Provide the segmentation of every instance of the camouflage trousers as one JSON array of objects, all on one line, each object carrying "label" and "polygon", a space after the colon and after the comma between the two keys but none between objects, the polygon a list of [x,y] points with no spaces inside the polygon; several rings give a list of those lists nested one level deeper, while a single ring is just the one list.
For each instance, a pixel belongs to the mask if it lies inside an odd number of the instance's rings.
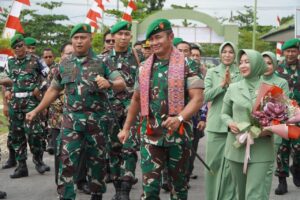
[{"label": "camouflage trousers", "polygon": [[137,151],[139,150],[140,146],[140,136],[137,130],[138,125],[136,125],[131,128],[129,137],[123,145],[122,151],[123,163],[122,161],[121,172],[121,180],[126,181],[133,182],[135,178],[135,173],[138,156],[137,155]]},{"label": "camouflage trousers", "polygon": [[[79,172],[77,171],[82,168],[80,160],[84,154],[87,171],[87,175],[90,189],[93,194],[101,194],[106,191],[106,187],[104,179],[105,178],[106,170],[105,158],[106,152],[105,147],[106,139],[105,134],[106,136],[105,130],[108,130],[108,123],[104,121],[99,120],[98,124],[94,123],[90,124],[88,121],[86,124],[86,129],[74,130],[74,128],[67,128],[63,127],[61,134],[61,140],[58,140],[58,144],[56,144],[62,148],[57,152],[60,152],[59,162],[59,169],[58,192],[62,198],[75,200],[76,196],[74,183],[77,181]],[[75,124],[74,126],[76,129],[77,127]]]},{"label": "camouflage trousers", "polygon": [[[16,152],[16,160],[18,161],[27,159],[27,141],[31,151],[34,156],[43,156],[43,137],[42,135],[43,131],[40,123],[39,116],[33,122],[29,123],[25,120],[26,114],[35,107],[33,106],[28,106],[32,109],[27,109],[26,112],[19,109],[14,109],[17,103],[23,103],[22,100],[16,100],[10,105],[9,112],[9,138],[8,136],[9,144],[11,141],[13,148]],[[29,99],[27,102],[29,105],[36,105],[36,102]]]},{"label": "camouflage trousers", "polygon": [[189,163],[189,158],[191,154],[190,149],[188,146],[181,144],[175,144],[171,146],[167,147],[158,146],[146,143],[142,143],[140,148],[141,158],[141,166],[143,178],[143,193],[141,199],[144,200],[158,200],[161,186],[161,178],[163,169],[167,167],[170,179],[171,186],[170,199],[175,200],[188,200],[188,193],[186,173]]},{"label": "camouflage trousers", "polygon": [[275,175],[279,177],[288,177],[289,175],[289,161],[290,155],[292,155],[293,163],[293,164],[300,172],[300,139],[294,140],[288,140],[282,139],[282,142],[279,147],[277,154],[277,159],[276,157],[277,165],[277,169],[276,167]]}]

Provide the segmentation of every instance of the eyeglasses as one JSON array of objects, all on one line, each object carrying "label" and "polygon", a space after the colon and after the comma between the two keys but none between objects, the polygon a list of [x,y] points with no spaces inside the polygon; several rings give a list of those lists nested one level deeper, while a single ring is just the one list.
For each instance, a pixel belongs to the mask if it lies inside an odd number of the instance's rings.
[{"label": "eyeglasses", "polygon": [[104,41],[107,43],[115,43],[115,40],[113,39],[108,39]]},{"label": "eyeglasses", "polygon": [[47,59],[49,58],[50,59],[54,57],[52,56],[45,56],[42,58]]},{"label": "eyeglasses", "polygon": [[14,49],[21,48],[25,45],[22,43],[18,44],[17,44],[12,48]]}]

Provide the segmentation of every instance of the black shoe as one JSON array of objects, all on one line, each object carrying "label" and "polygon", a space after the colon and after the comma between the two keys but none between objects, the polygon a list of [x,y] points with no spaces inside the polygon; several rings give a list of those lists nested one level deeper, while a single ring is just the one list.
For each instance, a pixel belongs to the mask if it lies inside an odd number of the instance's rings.
[{"label": "black shoe", "polygon": [[46,147],[46,151],[51,155],[54,155],[54,147],[48,144],[47,149]]},{"label": "black shoe", "polygon": [[102,194],[93,194],[92,193],[91,198],[90,200],[102,200]]},{"label": "black shoe", "polygon": [[290,167],[290,172],[292,173],[293,177],[293,181],[295,185],[295,186],[300,187],[300,166],[296,166],[292,165]]},{"label": "black shoe", "polygon": [[168,183],[163,183],[162,185],[162,189],[166,191],[164,192],[170,192],[170,187]]},{"label": "black shoe", "polygon": [[33,163],[35,164],[35,168],[40,174],[44,174],[46,171],[50,171],[50,167],[44,163],[42,159],[43,157],[43,155],[41,154],[39,155],[34,155],[33,158]]},{"label": "black shoe", "polygon": [[15,169],[14,173],[10,175],[10,178],[16,178],[27,177],[28,175],[28,169],[26,163],[26,161],[19,161],[19,166]]},{"label": "black shoe", "polygon": [[130,182],[126,181],[121,181],[121,188],[119,198],[120,196],[120,200],[130,200],[130,193],[132,186],[132,184]]},{"label": "black shoe", "polygon": [[5,199],[7,196],[6,192],[0,191],[0,199]]},{"label": "black shoe", "polygon": [[11,168],[16,166],[17,164],[15,156],[16,156],[15,154],[15,150],[13,149],[9,149],[9,157],[5,164],[2,166],[2,169],[6,169]]},{"label": "black shoe", "polygon": [[113,183],[115,190],[116,193],[115,194],[111,200],[122,200],[120,196],[121,194],[121,182],[119,181],[113,181]]},{"label": "black shoe", "polygon": [[277,188],[275,190],[275,194],[278,195],[282,195],[288,192],[287,187],[286,177],[279,177],[279,184]]}]

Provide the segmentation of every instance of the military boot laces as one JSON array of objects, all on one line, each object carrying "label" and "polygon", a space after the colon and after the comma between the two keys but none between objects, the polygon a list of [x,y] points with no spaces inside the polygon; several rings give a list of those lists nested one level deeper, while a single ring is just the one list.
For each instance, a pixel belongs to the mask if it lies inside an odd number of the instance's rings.
[{"label": "military boot laces", "polygon": [[293,183],[296,185],[294,186],[300,187],[300,167],[298,164],[297,166],[293,165],[291,167],[290,165],[290,170],[293,176]]},{"label": "military boot laces", "polygon": [[16,178],[27,177],[28,175],[28,170],[27,166],[26,161],[19,161],[19,165],[18,166],[15,170],[13,174],[10,175],[11,178]]},{"label": "military boot laces", "polygon": [[0,191],[0,199],[2,199],[6,198],[7,195],[6,192]]},{"label": "military boot laces", "polygon": [[115,194],[112,199],[113,200],[122,200],[120,194],[121,196],[121,182],[119,181],[113,181],[113,184],[115,188],[116,193]]},{"label": "military boot laces", "polygon": [[286,177],[279,177],[279,184],[277,188],[275,190],[275,194],[278,195],[282,195],[288,192],[287,187]]},{"label": "military boot laces", "polygon": [[90,200],[102,200],[102,194],[93,194],[92,193],[91,198]]},{"label": "military boot laces", "polygon": [[9,149],[9,157],[5,164],[2,166],[2,169],[6,169],[11,168],[16,166],[17,164],[15,156],[15,152],[14,149]]},{"label": "military boot laces", "polygon": [[122,181],[121,183],[120,198],[122,200],[130,200],[130,193],[132,185],[129,181]]}]

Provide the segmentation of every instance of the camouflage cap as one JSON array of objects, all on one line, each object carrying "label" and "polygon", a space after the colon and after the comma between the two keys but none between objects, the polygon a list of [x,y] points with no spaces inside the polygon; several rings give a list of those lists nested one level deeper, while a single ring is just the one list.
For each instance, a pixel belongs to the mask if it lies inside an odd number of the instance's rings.
[{"label": "camouflage cap", "polygon": [[169,20],[165,19],[156,19],[158,20],[154,20],[149,26],[146,33],[146,39],[149,39],[152,35],[163,31],[172,30],[171,24]]},{"label": "camouflage cap", "polygon": [[288,49],[289,48],[299,48],[300,44],[300,39],[296,38],[294,38],[289,40],[288,40],[283,44],[281,49],[284,50]]},{"label": "camouflage cap", "polygon": [[24,41],[24,39],[23,35],[19,34],[15,34],[11,39],[10,41],[10,45],[12,48],[18,43],[22,41]]},{"label": "camouflage cap", "polygon": [[131,24],[129,22],[125,21],[120,21],[116,23],[111,29],[110,33],[113,34],[114,34],[120,31],[121,30],[126,30],[131,31]]},{"label": "camouflage cap", "polygon": [[183,39],[178,37],[175,37],[173,40],[173,45],[176,46],[180,43],[183,42]]},{"label": "camouflage cap", "polygon": [[77,33],[91,33],[91,26],[89,24],[81,23],[73,27],[72,31],[71,29],[70,38],[71,38]]},{"label": "camouflage cap", "polygon": [[36,44],[36,39],[31,37],[28,37],[24,38],[25,45],[28,46],[35,46]]}]

